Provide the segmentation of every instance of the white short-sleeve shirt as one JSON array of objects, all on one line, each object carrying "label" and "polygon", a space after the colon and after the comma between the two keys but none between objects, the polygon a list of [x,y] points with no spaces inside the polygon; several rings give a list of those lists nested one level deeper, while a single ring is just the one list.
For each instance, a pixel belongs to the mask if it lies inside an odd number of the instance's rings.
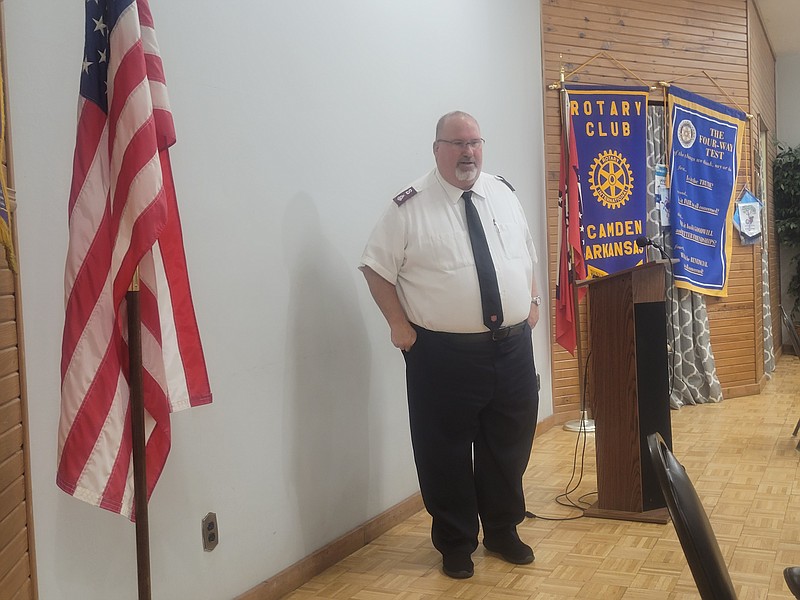
[{"label": "white short-sleeve shirt", "polygon": [[[369,239],[361,259],[362,266],[367,266],[396,287],[399,299],[410,321],[429,330],[462,333],[486,331],[483,321],[479,285],[467,227],[462,190],[449,185],[435,169],[398,195],[378,222]],[[519,200],[509,186],[499,177],[482,173],[474,185],[472,198],[482,222],[498,279],[505,327],[526,320],[530,311],[533,265],[537,260],[534,244]]]}]

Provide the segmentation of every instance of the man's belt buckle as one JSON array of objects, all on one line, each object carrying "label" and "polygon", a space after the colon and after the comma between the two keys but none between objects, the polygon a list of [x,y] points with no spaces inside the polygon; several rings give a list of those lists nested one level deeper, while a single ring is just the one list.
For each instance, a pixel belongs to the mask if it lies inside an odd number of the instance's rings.
[{"label": "man's belt buckle", "polygon": [[511,327],[500,328],[492,331],[491,336],[492,341],[499,341],[504,339],[508,337],[511,331]]}]

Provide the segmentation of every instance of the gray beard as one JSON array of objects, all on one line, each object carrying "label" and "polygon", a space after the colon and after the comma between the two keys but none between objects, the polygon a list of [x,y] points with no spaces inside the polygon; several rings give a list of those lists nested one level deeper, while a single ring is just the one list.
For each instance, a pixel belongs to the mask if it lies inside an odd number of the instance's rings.
[{"label": "gray beard", "polygon": [[456,167],[455,174],[456,178],[460,181],[468,181],[477,178],[478,172],[477,168],[473,166],[474,167],[464,168]]}]

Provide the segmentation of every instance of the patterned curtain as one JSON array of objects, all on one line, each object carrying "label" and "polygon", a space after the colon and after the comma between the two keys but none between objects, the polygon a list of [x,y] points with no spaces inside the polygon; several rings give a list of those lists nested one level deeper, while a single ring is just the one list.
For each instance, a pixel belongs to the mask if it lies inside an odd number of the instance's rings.
[{"label": "patterned curtain", "polygon": [[764,204],[762,212],[762,234],[761,238],[762,256],[762,307],[764,371],[767,375],[771,374],[776,368],[772,327],[769,268],[768,224],[769,220],[767,199],[766,174],[767,165],[766,160],[767,140],[766,129],[759,128],[759,133],[754,142],[754,162],[755,194]]},{"label": "patterned curtain", "polygon": [[[717,376],[714,357],[710,341],[710,330],[704,295],[674,287],[672,278],[668,276],[667,287],[667,333],[669,348],[670,404],[672,408],[677,409],[686,404],[698,404],[708,402],[718,402],[722,400],[722,390]],[[648,169],[647,192],[648,213],[646,235],[664,247],[668,254],[672,255],[672,241],[669,227],[662,227],[659,213],[655,203],[655,168],[657,164],[666,164],[666,138],[664,132],[664,106],[648,106]],[[658,250],[648,247],[649,259],[660,258]]]}]

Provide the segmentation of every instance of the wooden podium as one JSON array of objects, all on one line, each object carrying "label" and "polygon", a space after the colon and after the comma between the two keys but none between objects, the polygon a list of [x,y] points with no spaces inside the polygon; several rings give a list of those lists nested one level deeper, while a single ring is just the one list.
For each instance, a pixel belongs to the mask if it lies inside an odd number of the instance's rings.
[{"label": "wooden podium", "polygon": [[670,418],[665,295],[665,267],[670,261],[663,260],[646,263],[605,277],[578,282],[589,289],[589,343],[587,388],[595,424],[598,501],[585,512],[586,516],[648,522],[667,523],[669,515],[648,455],[646,436],[658,431],[671,449],[672,443]]}]

